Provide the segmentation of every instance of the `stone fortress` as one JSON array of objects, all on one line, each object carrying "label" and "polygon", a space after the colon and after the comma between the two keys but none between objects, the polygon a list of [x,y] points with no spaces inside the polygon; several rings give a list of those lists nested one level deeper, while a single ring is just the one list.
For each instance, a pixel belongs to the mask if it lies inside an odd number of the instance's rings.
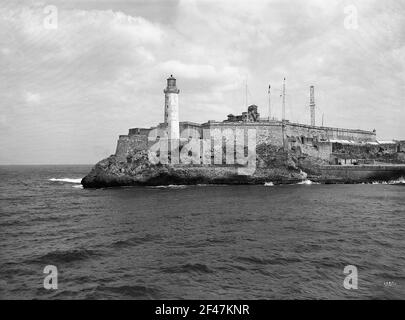
[{"label": "stone fortress", "polygon": [[[162,132],[169,140],[178,139],[203,138],[206,132],[222,131],[223,136],[242,128],[245,132],[251,129],[256,129],[256,145],[265,144],[274,146],[286,151],[290,151],[312,157],[330,165],[352,165],[383,162],[388,163],[403,163],[405,159],[405,141],[377,141],[375,130],[371,131],[320,126],[315,125],[315,110],[314,87],[310,87],[310,99],[311,125],[292,123],[286,119],[278,120],[260,117],[257,105],[251,105],[240,115],[229,114],[226,120],[220,121],[209,121],[202,124],[184,121],[179,121],[179,91],[174,77],[170,76],[167,80],[167,86],[164,90],[165,97],[164,122],[155,127],[147,128],[130,128],[128,135],[120,135],[118,142],[115,156],[122,161],[126,161],[127,155],[140,150],[146,150],[150,147],[151,143],[148,137],[152,132]],[[283,92],[285,96],[285,86]]]}]

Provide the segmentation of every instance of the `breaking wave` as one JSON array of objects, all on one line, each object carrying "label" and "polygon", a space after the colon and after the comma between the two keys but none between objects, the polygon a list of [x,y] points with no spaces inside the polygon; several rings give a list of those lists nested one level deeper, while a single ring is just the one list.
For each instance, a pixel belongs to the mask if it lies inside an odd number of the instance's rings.
[{"label": "breaking wave", "polygon": [[306,179],[306,180],[301,181],[296,184],[306,185],[319,184],[319,183],[311,181],[311,180]]},{"label": "breaking wave", "polygon": [[80,184],[82,179],[80,178],[77,179],[73,178],[52,178],[50,179],[49,180],[49,181],[58,182],[64,182],[69,183]]},{"label": "breaking wave", "polygon": [[403,177],[401,177],[397,180],[392,180],[387,183],[389,184],[405,184],[405,178]]},{"label": "breaking wave", "polygon": [[396,180],[384,181],[375,181],[371,182],[371,184],[376,185],[380,184],[387,185],[392,185],[405,184],[405,179],[404,177],[400,177],[400,178]]},{"label": "breaking wave", "polygon": [[187,187],[187,185],[161,185],[159,186],[154,186],[151,188],[164,189],[182,189]]}]

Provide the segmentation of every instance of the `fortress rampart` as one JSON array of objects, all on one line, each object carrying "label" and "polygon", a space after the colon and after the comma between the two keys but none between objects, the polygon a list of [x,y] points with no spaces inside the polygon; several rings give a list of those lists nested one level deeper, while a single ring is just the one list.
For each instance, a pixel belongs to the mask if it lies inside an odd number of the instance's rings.
[{"label": "fortress rampart", "polygon": [[148,148],[148,140],[147,135],[133,134],[131,135],[120,135],[118,140],[117,143],[116,153],[115,154],[120,161],[124,161],[125,163],[128,154],[131,154],[137,151],[147,150]]}]

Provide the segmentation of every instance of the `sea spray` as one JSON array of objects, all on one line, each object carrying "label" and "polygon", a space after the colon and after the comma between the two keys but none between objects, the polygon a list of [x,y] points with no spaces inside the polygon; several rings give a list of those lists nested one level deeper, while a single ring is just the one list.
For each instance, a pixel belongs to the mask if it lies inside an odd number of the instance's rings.
[{"label": "sea spray", "polygon": [[71,183],[80,184],[82,179],[80,178],[52,178],[50,179],[49,180],[49,181],[56,182],[62,182]]}]

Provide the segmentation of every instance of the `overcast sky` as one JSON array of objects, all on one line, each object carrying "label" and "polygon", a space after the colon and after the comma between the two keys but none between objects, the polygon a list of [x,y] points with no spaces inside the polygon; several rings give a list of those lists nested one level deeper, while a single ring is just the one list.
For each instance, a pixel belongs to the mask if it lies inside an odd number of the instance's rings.
[{"label": "overcast sky", "polygon": [[[224,120],[229,113],[238,114],[245,110],[245,82],[247,78],[249,91],[248,103],[258,105],[261,116],[267,116],[267,86],[271,83],[273,108],[276,116],[281,114],[280,92],[283,76],[287,78],[287,118],[295,122],[309,123],[309,85],[315,85],[318,125],[324,113],[325,125],[370,130],[375,128],[379,139],[405,139],[405,34],[405,2],[396,0],[336,1],[332,0],[212,1],[124,1],[0,1],[0,164],[47,164],[94,163],[115,152],[117,138],[131,127],[149,127],[163,121],[165,79],[172,73],[177,79],[180,92],[180,121],[204,122],[211,119]],[[44,9],[49,5],[56,5],[58,16],[56,29],[49,28],[50,14]],[[357,10],[357,29],[353,15]]]}]

